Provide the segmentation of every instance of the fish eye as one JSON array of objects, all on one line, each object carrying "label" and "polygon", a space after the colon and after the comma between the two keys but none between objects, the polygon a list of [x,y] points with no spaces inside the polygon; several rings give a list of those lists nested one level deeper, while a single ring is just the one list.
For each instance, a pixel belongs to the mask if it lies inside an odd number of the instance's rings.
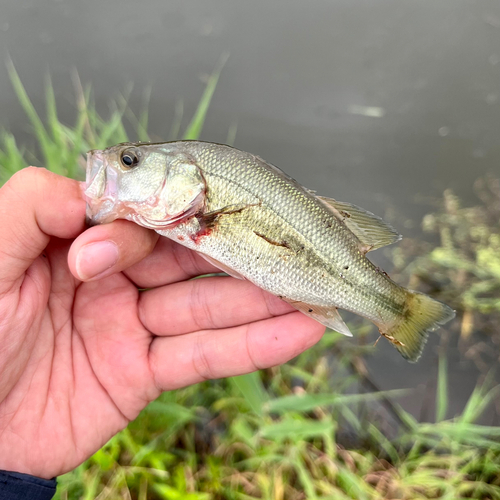
[{"label": "fish eye", "polygon": [[121,162],[124,167],[128,169],[131,169],[137,166],[139,162],[139,153],[133,149],[126,149],[121,155]]}]

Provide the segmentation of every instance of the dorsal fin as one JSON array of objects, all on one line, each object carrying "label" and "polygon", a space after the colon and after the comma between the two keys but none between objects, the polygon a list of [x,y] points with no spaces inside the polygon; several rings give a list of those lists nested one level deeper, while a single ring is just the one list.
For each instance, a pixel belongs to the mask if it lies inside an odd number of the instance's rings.
[{"label": "dorsal fin", "polygon": [[317,197],[329,206],[336,217],[344,223],[349,230],[351,230],[361,243],[361,251],[365,253],[399,241],[402,237],[394,228],[379,217],[368,211],[362,208],[352,204],[344,202],[339,202],[333,199],[319,196]]}]

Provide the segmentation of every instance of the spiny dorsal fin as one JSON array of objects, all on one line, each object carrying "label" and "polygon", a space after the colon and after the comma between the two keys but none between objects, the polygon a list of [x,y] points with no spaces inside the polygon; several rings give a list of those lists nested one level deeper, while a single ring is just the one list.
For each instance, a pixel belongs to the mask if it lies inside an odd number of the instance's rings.
[{"label": "spiny dorsal fin", "polygon": [[318,197],[331,208],[333,212],[361,242],[362,246],[360,250],[365,253],[399,241],[402,237],[394,228],[379,217],[368,211],[362,208],[352,204],[344,202],[339,202],[333,199],[324,197]]}]

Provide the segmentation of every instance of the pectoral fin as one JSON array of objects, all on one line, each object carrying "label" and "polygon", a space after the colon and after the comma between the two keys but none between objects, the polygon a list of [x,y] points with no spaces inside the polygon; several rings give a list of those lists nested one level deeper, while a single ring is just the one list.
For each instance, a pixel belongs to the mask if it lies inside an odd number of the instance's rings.
[{"label": "pectoral fin", "polygon": [[353,336],[346,324],[345,324],[336,307],[327,307],[308,304],[303,302],[293,301],[284,297],[282,299],[290,304],[298,310],[303,313],[319,322],[325,326],[349,337]]},{"label": "pectoral fin", "polygon": [[394,228],[379,217],[368,211],[362,208],[352,204],[344,202],[339,202],[333,199],[324,197],[317,197],[329,207],[337,218],[342,221],[345,225],[359,240],[361,244],[360,250],[365,253],[399,241],[402,237]]},{"label": "pectoral fin", "polygon": [[220,218],[220,217],[240,213],[244,210],[251,207],[257,206],[260,204],[248,204],[244,205],[229,205],[219,209],[201,214],[196,215],[200,221],[206,228],[210,228],[214,227]]}]

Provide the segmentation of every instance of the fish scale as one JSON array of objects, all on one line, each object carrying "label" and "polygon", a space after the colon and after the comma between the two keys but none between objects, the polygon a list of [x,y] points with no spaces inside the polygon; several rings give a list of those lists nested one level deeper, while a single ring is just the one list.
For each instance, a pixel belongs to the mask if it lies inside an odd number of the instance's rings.
[{"label": "fish scale", "polygon": [[276,167],[254,155],[224,145],[193,141],[180,141],[169,143],[147,144],[124,143],[99,151],[89,151],[87,171],[87,216],[92,223],[106,223],[118,218],[130,219],[198,252],[221,269],[236,277],[244,278],[285,300],[304,313],[344,334],[351,334],[337,313],[338,307],[371,319],[407,360],[414,361],[419,357],[428,334],[452,318],[455,314],[449,307],[425,295],[401,287],[373,265],[365,255],[368,251],[396,242],[400,238],[395,230],[375,215],[351,204],[317,196]]},{"label": "fish scale", "polygon": [[[400,287],[381,274],[372,272],[362,280],[356,278],[376,269],[359,251],[352,235],[312,194],[293,181],[275,174],[260,158],[241,152],[240,156],[228,158],[225,149],[200,142],[197,150],[191,147],[187,150],[199,166],[207,181],[207,212],[229,205],[250,205],[260,202],[262,206],[250,207],[240,214],[223,216],[216,230],[196,243],[190,237],[200,229],[196,220],[161,232],[164,236],[177,238],[181,235],[186,246],[215,258],[270,292],[296,301],[325,306],[332,305],[381,321],[389,319],[379,306],[389,306],[400,314],[405,298],[403,289],[399,295],[399,304],[395,295]],[[270,245],[254,234],[254,228],[262,228],[269,237],[277,241],[285,240],[284,227],[293,239],[303,243],[305,251],[292,254],[286,262],[282,257],[283,248]],[[237,243],[239,252],[231,251]],[[392,294],[390,301],[385,296],[388,292]],[[257,255],[261,259],[256,270]],[[347,264],[350,270],[340,271]],[[374,294],[381,295],[382,299],[377,300]],[[232,219],[226,223],[226,216]]]}]

